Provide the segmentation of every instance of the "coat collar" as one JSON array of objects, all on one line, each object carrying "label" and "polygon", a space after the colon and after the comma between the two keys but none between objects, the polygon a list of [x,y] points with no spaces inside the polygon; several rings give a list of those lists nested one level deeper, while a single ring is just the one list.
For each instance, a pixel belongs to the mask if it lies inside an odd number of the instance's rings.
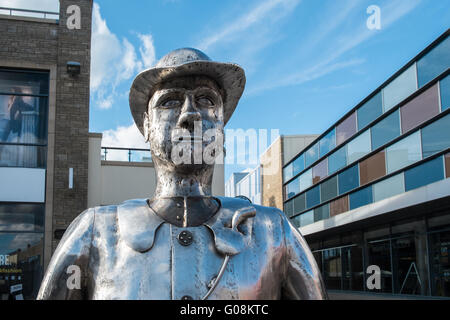
[{"label": "coat collar", "polygon": [[[141,253],[149,251],[153,246],[157,230],[163,223],[167,223],[154,212],[148,205],[147,199],[128,200],[117,207],[119,233],[121,237],[129,247]],[[253,220],[255,220],[251,218],[241,222],[241,231],[231,229],[233,217],[238,210],[249,208],[255,210],[246,200],[232,198],[218,197],[221,207],[217,213],[208,221],[204,225],[210,229],[214,235],[215,248],[224,255],[235,255],[242,251],[250,242]]]}]

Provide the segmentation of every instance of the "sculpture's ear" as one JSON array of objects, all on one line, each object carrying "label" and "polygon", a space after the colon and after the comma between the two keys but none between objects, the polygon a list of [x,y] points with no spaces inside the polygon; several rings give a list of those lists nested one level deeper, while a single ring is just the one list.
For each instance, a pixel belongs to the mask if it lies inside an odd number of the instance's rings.
[{"label": "sculpture's ear", "polygon": [[143,115],[143,130],[144,134],[145,142],[149,142],[150,138],[150,121],[149,116],[147,112],[144,112]]}]

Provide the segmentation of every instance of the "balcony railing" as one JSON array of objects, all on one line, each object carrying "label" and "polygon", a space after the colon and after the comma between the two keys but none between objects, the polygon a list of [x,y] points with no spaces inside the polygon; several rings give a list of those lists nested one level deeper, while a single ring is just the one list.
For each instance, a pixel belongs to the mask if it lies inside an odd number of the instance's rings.
[{"label": "balcony railing", "polygon": [[127,148],[113,147],[101,147],[101,159],[105,161],[113,161],[134,162],[152,162],[150,150],[148,149]]},{"label": "balcony railing", "polygon": [[23,9],[15,8],[0,7],[0,14],[8,15],[13,16],[29,17],[40,18],[48,19],[59,20],[59,12],[42,11],[36,10]]}]

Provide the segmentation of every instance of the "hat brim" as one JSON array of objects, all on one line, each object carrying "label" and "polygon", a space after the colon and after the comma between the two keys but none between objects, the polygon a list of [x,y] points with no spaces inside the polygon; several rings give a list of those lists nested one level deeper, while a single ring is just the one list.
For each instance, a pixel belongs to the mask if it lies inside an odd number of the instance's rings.
[{"label": "hat brim", "polygon": [[233,113],[244,90],[246,81],[245,72],[239,65],[230,63],[222,63],[211,61],[194,61],[174,67],[156,68],[152,68],[142,72],[136,77],[130,89],[129,102],[131,112],[135,122],[139,130],[143,135],[143,114],[148,111],[148,104],[156,85],[165,81],[184,76],[194,75],[204,75],[209,77],[216,81],[219,86],[223,89],[224,95],[223,99],[224,113],[224,124],[226,124]]}]

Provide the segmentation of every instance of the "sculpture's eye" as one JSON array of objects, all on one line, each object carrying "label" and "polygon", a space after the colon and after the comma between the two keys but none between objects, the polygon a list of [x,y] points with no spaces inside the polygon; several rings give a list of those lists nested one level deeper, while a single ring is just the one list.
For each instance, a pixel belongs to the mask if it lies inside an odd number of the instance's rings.
[{"label": "sculpture's eye", "polygon": [[212,99],[206,96],[201,96],[196,99],[197,103],[203,106],[209,107],[214,106],[214,103]]},{"label": "sculpture's eye", "polygon": [[171,98],[164,101],[161,105],[163,107],[167,108],[171,108],[179,106],[181,103],[181,101],[180,100]]}]

